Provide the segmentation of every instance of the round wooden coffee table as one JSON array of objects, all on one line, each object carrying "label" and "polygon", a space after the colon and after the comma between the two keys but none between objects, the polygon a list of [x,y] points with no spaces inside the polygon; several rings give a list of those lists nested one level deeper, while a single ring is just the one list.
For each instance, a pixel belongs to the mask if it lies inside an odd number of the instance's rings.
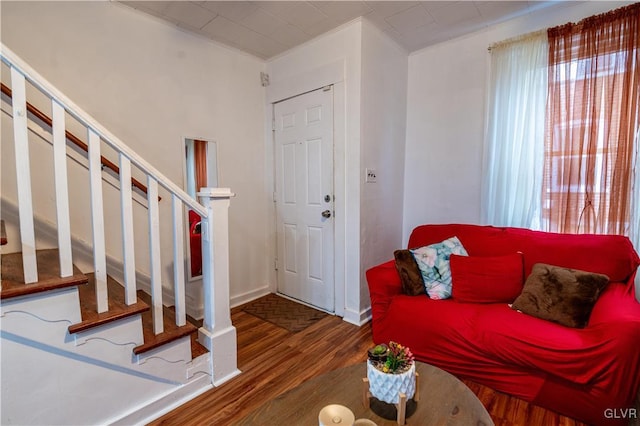
[{"label": "round wooden coffee table", "polygon": [[[348,407],[354,414],[356,419],[370,419],[379,426],[397,424],[396,421],[383,419],[363,404],[362,392],[363,384],[362,379],[366,377],[366,364],[363,363],[339,369],[311,379],[267,402],[251,413],[238,424],[243,425],[318,425],[318,415],[322,408],[330,404],[338,404]],[[454,376],[436,367],[416,361],[416,370],[419,374],[418,383],[420,396],[415,411],[406,421],[406,425],[495,425],[486,410],[471,390]]]}]

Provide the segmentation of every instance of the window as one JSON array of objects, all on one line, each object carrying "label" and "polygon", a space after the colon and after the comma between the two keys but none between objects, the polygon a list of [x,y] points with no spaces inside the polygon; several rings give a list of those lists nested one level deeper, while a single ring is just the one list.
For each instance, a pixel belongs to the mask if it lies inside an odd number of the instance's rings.
[{"label": "window", "polygon": [[640,76],[638,70],[640,54],[640,26],[639,9],[636,5],[598,16],[591,17],[579,24],[569,24],[548,30],[549,54],[549,80],[544,161],[542,224],[543,229],[560,232],[609,233],[629,235],[630,230],[632,185],[635,149],[634,145],[637,133]]},{"label": "window", "polygon": [[485,165],[484,216],[486,223],[502,226],[517,226],[558,232],[583,233],[612,233],[632,236],[637,248],[640,243],[640,155],[638,138],[640,119],[640,4],[635,4],[604,14],[588,18],[577,24],[568,24],[545,31],[543,35],[536,33],[503,42],[491,48],[491,81]]}]

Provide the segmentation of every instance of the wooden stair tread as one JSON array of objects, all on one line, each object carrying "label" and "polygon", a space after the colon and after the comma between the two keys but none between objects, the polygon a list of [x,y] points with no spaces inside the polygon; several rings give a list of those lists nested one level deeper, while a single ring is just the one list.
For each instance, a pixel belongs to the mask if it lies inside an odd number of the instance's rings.
[{"label": "wooden stair tread", "polygon": [[82,286],[87,283],[87,277],[79,269],[74,266],[73,268],[74,274],[68,277],[60,277],[59,253],[57,249],[36,250],[36,258],[38,270],[38,282],[25,285],[22,261],[22,253],[1,254],[1,266],[2,288],[0,292],[0,299],[6,299],[74,286]]},{"label": "wooden stair tread", "polygon": [[6,229],[4,220],[0,220],[0,245],[6,245],[7,243]]},{"label": "wooden stair tread", "polygon": [[181,327],[176,327],[170,330],[164,329],[166,330],[156,336],[153,332],[152,326],[147,327],[143,326],[144,344],[138,346],[133,349],[134,354],[138,355],[156,348],[186,336],[189,336],[197,331],[197,328],[193,325],[189,323]]},{"label": "wooden stair tread", "polygon": [[69,333],[75,333],[144,312],[149,310],[149,305],[140,300],[131,305],[127,305],[125,301],[124,288],[119,283],[109,276],[107,276],[108,306],[108,311],[103,313],[97,313],[97,305],[95,287],[95,273],[87,274],[88,281],[88,285],[80,288],[79,293],[82,322],[68,326]]},{"label": "wooden stair tread", "polygon": [[[192,358],[195,358],[203,353],[207,352],[207,349],[203,347],[198,343],[196,338],[198,329],[194,324],[187,322],[184,326],[178,327],[176,323],[174,310],[165,306],[163,309],[163,323],[164,331],[156,335],[153,330],[153,320],[151,311],[144,312],[142,315],[143,319],[143,328],[144,344],[134,348],[133,352],[137,355],[154,349],[162,345],[186,336],[191,336]],[[138,293],[138,298],[151,306],[151,296],[139,290]]]}]

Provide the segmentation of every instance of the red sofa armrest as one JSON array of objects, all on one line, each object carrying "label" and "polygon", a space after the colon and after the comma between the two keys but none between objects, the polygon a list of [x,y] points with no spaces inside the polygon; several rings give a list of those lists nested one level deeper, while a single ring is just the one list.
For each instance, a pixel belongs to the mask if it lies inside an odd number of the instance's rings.
[{"label": "red sofa armrest", "polygon": [[368,285],[371,302],[372,324],[373,327],[374,341],[376,333],[376,324],[383,319],[394,296],[402,294],[402,287],[399,275],[395,266],[395,260],[392,260],[376,266],[366,271],[366,277]]},{"label": "red sofa armrest", "polygon": [[635,296],[634,281],[635,273],[627,283],[610,283],[605,289],[599,297],[593,308],[589,321],[588,328],[600,324],[623,322],[634,322],[640,325],[640,302],[636,301]]}]

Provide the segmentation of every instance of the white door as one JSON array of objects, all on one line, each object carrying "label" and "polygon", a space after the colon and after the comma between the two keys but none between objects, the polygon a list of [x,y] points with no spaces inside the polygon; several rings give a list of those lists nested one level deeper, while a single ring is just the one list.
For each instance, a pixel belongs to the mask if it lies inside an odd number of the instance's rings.
[{"label": "white door", "polygon": [[329,86],[278,103],[274,105],[275,135],[275,193],[277,229],[277,268],[278,292],[330,312],[334,312],[334,231],[333,156],[333,88]]}]

